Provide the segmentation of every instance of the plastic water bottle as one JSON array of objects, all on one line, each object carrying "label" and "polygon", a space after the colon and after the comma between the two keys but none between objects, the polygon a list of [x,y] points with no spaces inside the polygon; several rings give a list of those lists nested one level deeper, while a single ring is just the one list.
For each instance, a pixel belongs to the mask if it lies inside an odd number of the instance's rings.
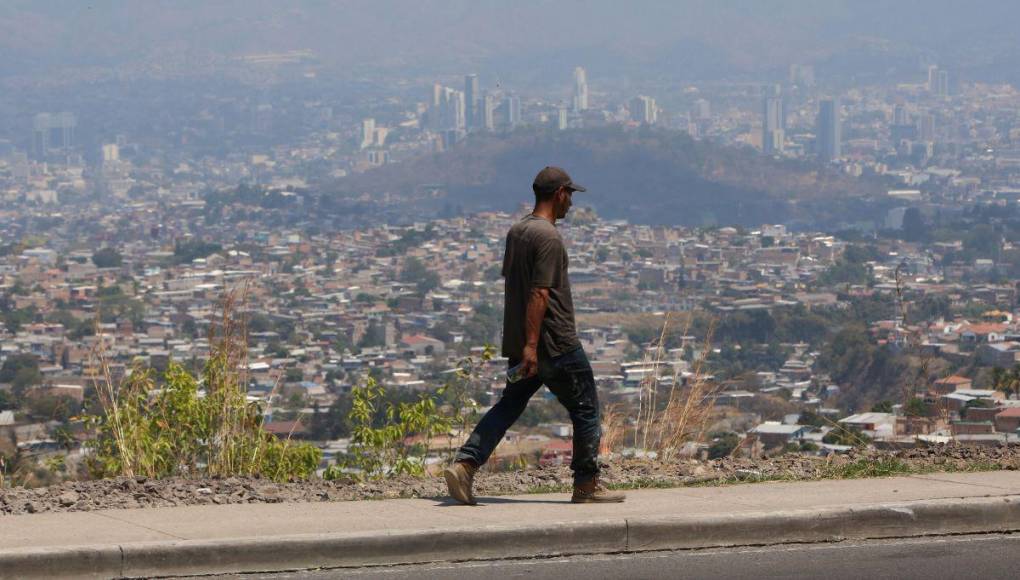
[{"label": "plastic water bottle", "polygon": [[525,363],[521,362],[507,370],[507,382],[511,384],[515,383],[525,378],[524,371],[524,364]]}]

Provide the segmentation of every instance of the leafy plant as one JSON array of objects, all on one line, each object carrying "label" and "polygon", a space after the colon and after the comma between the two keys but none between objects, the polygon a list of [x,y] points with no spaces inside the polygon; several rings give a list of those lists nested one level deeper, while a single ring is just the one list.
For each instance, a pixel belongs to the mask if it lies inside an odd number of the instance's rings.
[{"label": "leafy plant", "polygon": [[[379,427],[374,426],[374,419],[384,398],[385,388],[370,376],[363,384],[352,389],[352,405],[349,417],[352,434],[347,456],[325,470],[324,478],[328,480],[341,478],[346,473],[353,473],[357,478],[372,479],[404,474],[419,476],[425,474],[425,462],[432,438],[439,434],[449,432],[451,425],[450,419],[438,412],[436,396],[424,393],[413,403],[388,403],[384,409],[385,423]],[[441,387],[435,394],[442,395],[446,387]]]},{"label": "leafy plant", "polygon": [[315,472],[321,457],[321,451],[310,444],[278,439],[263,429],[262,413],[259,404],[247,401],[245,386],[248,380],[243,370],[247,368],[244,327],[231,317],[233,297],[229,295],[224,301],[221,337],[213,336],[211,355],[199,380],[178,364],[171,362],[164,375],[164,384],[158,389],[153,370],[136,366],[120,385],[113,384],[104,356],[99,357],[105,380],[96,385],[103,413],[85,418],[95,431],[95,437],[86,444],[93,450],[88,459],[89,470],[94,476],[143,475],[150,477],[259,475],[280,481],[292,478],[306,478]]},{"label": "leafy plant", "polygon": [[[464,433],[477,414],[477,405],[471,396],[477,385],[481,365],[493,358],[496,350],[487,344],[479,360],[469,356],[461,360],[453,379],[432,393],[424,393],[412,402],[387,402],[386,389],[372,376],[367,377],[364,383],[352,389],[348,421],[351,433],[351,442],[346,456],[327,468],[323,476],[327,479],[339,479],[349,474],[362,479],[374,479],[399,475],[423,476],[426,472],[426,462],[434,439],[440,435],[448,435],[454,428]],[[446,451],[453,454],[452,448]]]},{"label": "leafy plant", "polygon": [[444,410],[448,412],[453,427],[458,429],[464,434],[477,417],[479,407],[473,396],[481,387],[479,381],[483,365],[493,359],[496,355],[495,346],[486,344],[479,359],[472,357],[465,357],[460,360],[452,381],[446,383],[443,388]]}]

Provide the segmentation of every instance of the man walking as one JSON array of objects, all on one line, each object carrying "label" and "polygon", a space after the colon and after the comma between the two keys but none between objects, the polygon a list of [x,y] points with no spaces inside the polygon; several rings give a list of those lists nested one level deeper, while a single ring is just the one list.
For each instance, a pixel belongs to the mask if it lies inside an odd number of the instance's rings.
[{"label": "man walking", "polygon": [[505,300],[502,351],[511,369],[520,365],[519,380],[512,382],[509,376],[501,400],[485,414],[455,458],[455,463],[443,472],[451,495],[463,504],[475,505],[472,484],[476,470],[487,461],[507,430],[519,417],[532,397],[544,383],[569,413],[574,430],[572,469],[574,473],[573,503],[622,502],[625,494],[608,491],[599,481],[598,451],[600,440],[600,412],[593,372],[577,336],[568,270],[568,257],[561,237],[555,226],[557,220],[565,217],[572,204],[572,192],[584,192],[585,188],[575,183],[562,168],[546,167],[538,173],[533,184],[535,199],[534,211],[511,227],[507,236],[502,274],[505,279]]}]

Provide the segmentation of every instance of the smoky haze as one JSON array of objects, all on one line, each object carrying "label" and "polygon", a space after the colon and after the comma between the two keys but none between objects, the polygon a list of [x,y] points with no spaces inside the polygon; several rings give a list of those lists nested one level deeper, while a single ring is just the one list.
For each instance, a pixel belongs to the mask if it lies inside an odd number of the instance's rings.
[{"label": "smoky haze", "polygon": [[937,61],[977,80],[1013,81],[1020,59],[1013,27],[1020,13],[1020,4],[1008,1],[955,2],[946,0],[904,1],[817,0],[628,2],[575,0],[508,2],[485,0],[382,0],[371,2],[299,0],[285,3],[265,0],[114,2],[6,0],[0,24],[1,75],[35,78],[75,67],[151,67],[155,73],[256,53],[302,50],[333,75],[370,71],[451,73],[477,67],[526,82],[556,77],[580,61],[607,76],[659,74],[677,78],[706,79],[738,75],[758,76],[799,61],[817,65],[821,74],[879,76],[891,74]]}]

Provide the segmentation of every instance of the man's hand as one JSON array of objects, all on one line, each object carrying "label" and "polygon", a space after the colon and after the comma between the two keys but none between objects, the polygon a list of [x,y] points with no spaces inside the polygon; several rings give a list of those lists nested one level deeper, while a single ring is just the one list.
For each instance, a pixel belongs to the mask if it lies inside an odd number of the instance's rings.
[{"label": "man's hand", "polygon": [[528,346],[526,345],[523,350],[522,367],[522,373],[525,378],[531,377],[537,374],[538,370],[538,365],[537,350],[535,346]]}]

